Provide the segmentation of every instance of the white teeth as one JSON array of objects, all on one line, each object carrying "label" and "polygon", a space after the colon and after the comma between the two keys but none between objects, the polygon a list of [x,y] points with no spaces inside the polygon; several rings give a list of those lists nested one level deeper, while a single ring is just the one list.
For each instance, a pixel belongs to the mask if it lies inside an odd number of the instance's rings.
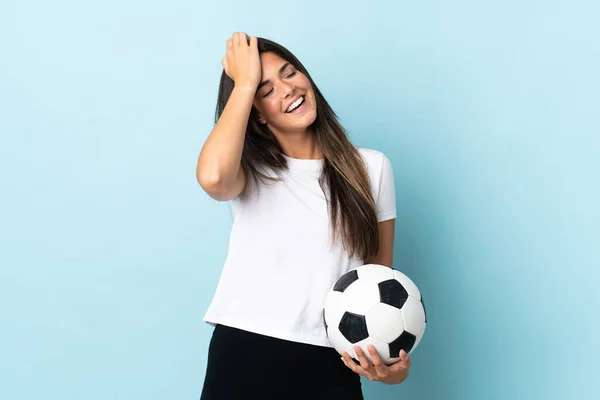
[{"label": "white teeth", "polygon": [[303,103],[304,99],[304,96],[301,96],[300,98],[290,105],[286,112],[290,112],[294,110],[296,108]]}]

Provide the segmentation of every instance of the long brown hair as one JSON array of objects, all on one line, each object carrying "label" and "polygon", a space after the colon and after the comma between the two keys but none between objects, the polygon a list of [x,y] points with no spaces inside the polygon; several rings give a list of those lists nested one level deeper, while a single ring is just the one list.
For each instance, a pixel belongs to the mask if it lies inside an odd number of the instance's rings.
[{"label": "long brown hair", "polygon": [[[259,52],[273,52],[291,64],[306,76],[310,82],[315,95],[317,106],[317,118],[308,129],[313,133],[324,156],[323,170],[319,179],[319,183],[329,203],[329,211],[334,241],[337,236],[341,235],[342,243],[351,258],[357,254],[364,260],[374,257],[378,253],[379,239],[375,203],[372,195],[366,166],[355,146],[351,143],[345,130],[340,124],[336,115],[315,84],[305,67],[290,51],[275,42],[262,38],[257,38]],[[249,117],[241,160],[247,179],[277,180],[258,171],[257,166],[265,165],[275,170],[288,168],[280,143],[266,125],[259,123],[257,110],[253,106]],[[215,122],[219,119],[234,88],[234,81],[223,71],[221,76],[215,118]]]}]

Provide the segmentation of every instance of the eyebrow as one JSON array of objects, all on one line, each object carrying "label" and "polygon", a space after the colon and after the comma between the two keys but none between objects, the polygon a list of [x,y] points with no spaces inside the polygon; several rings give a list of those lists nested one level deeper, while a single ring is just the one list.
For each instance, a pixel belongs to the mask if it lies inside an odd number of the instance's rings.
[{"label": "eyebrow", "polygon": [[[279,70],[279,75],[281,75],[284,71],[290,64],[290,62],[286,62]],[[270,82],[270,80],[265,80],[258,85],[257,90],[261,89],[262,87]]]}]

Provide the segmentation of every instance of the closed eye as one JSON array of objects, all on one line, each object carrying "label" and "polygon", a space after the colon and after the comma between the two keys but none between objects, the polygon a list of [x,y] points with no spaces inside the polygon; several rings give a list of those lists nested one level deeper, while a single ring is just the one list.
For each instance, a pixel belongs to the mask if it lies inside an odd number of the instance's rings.
[{"label": "closed eye", "polygon": [[[295,71],[293,72],[286,77],[286,79],[288,79],[296,75],[296,72]],[[273,87],[270,91],[263,95],[263,98],[268,96],[273,90]]]}]

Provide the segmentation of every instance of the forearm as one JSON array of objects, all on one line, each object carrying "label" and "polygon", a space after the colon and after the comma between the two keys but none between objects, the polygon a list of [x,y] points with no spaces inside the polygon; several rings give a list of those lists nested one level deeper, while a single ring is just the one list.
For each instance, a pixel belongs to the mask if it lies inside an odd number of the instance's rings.
[{"label": "forearm", "polygon": [[256,89],[250,86],[242,86],[234,89],[220,117],[205,143],[200,153],[196,172],[199,183],[207,185],[220,185],[226,187],[233,184],[236,180],[239,171],[246,130],[254,96]]}]

